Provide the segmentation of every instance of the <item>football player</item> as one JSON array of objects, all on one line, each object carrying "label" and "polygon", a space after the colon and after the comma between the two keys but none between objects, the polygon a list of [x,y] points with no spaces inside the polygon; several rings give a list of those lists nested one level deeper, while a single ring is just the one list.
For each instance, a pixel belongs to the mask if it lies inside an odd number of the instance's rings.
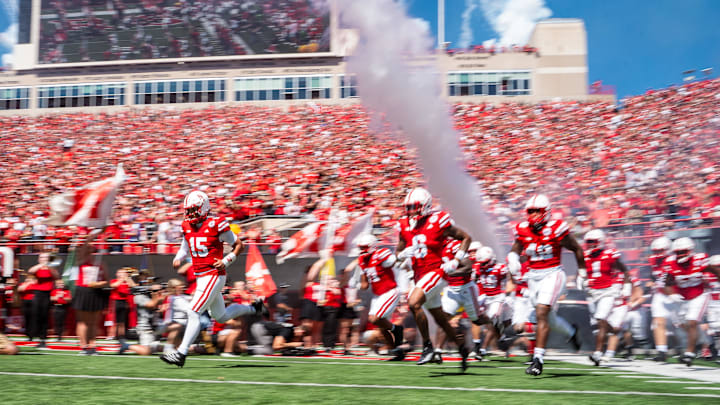
[{"label": "football player", "polygon": [[586,274],[579,272],[584,280],[591,299],[593,318],[598,322],[598,332],[596,336],[596,345],[595,350],[589,357],[592,362],[599,366],[606,337],[611,329],[608,320],[615,304],[616,299],[620,298],[622,283],[616,284],[617,273],[622,273],[624,280],[627,276],[627,268],[620,259],[620,253],[616,250],[605,246],[605,235],[603,231],[598,229],[593,229],[586,233],[584,240],[586,248],[585,255],[585,263],[591,271]]},{"label": "football player", "polygon": [[507,257],[507,268],[514,277],[521,270],[520,255],[527,256],[529,270],[526,276],[529,290],[529,298],[534,306],[537,320],[536,341],[532,364],[526,369],[526,373],[535,376],[541,375],[543,368],[543,358],[550,328],[569,337],[568,341],[579,351],[580,345],[577,328],[558,316],[556,310],[558,299],[565,289],[566,275],[560,263],[561,249],[565,248],[574,253],[579,271],[585,271],[585,264],[583,250],[575,238],[570,235],[566,221],[550,219],[551,207],[549,199],[543,195],[533,195],[526,204],[527,220],[516,225],[515,240]]},{"label": "football player", "polygon": [[476,262],[473,267],[478,283],[482,286],[485,297],[486,315],[491,321],[481,348],[476,354],[476,358],[480,359],[487,354],[487,347],[500,336],[500,332],[507,326],[512,318],[512,308],[507,302],[507,297],[506,293],[513,291],[515,287],[510,279],[506,265],[497,262],[495,253],[491,247],[487,246],[483,246],[478,252],[476,256]]},{"label": "football player", "polygon": [[657,354],[654,360],[664,362],[666,359],[668,349],[667,340],[667,320],[672,318],[677,309],[677,303],[665,294],[665,290],[662,283],[663,277],[663,264],[665,260],[670,254],[671,240],[666,237],[660,237],[652,241],[650,248],[652,253],[649,259],[652,281],[651,286],[655,289],[652,299],[651,304],[652,328]]},{"label": "football player", "polygon": [[[395,255],[387,248],[377,248],[377,240],[371,233],[364,233],[358,236],[357,245],[360,251],[360,256],[347,267],[352,268],[356,263],[362,272],[360,280],[360,289],[365,290],[370,288],[373,294],[368,315],[368,321],[376,326],[390,347],[395,348],[402,344],[403,336],[403,327],[389,322],[400,300],[400,295],[395,278],[394,267],[397,261]],[[393,360],[398,361],[404,359],[405,351],[399,351]]]},{"label": "football player", "polygon": [[[450,273],[456,270],[461,260],[465,258],[467,250],[471,242],[471,237],[463,230],[455,226],[448,212],[432,212],[432,198],[429,192],[422,188],[415,188],[409,192],[404,201],[404,206],[406,215],[399,220],[399,236],[396,250],[398,259],[403,262],[410,257],[412,261],[415,285],[409,293],[408,304],[414,316],[423,340],[423,350],[417,365],[426,364],[434,358],[434,350],[430,338],[427,319],[422,307],[429,311],[437,323],[458,346],[462,358],[461,367],[464,371],[467,366],[467,357],[469,352],[464,343],[464,336],[456,334],[442,310],[441,293],[447,284],[443,273]],[[461,240],[461,245],[454,258],[445,264],[442,260],[442,253],[446,238]]]},{"label": "football player", "polygon": [[[189,193],[185,198],[183,204],[185,218],[182,224],[183,240],[179,250],[173,259],[173,266],[180,267],[187,255],[191,257],[197,285],[191,301],[185,333],[181,344],[176,351],[170,351],[163,354],[160,358],[167,363],[183,367],[190,346],[195,340],[200,330],[200,314],[207,310],[219,324],[241,316],[251,314],[265,315],[267,311],[261,299],[256,300],[252,305],[232,304],[226,308],[222,294],[222,290],[226,281],[226,268],[234,262],[243,248],[243,244],[230,229],[229,223],[225,220],[209,216],[210,208],[209,198],[204,192],[195,190]],[[232,251],[223,257],[223,246],[224,242],[232,247]]]},{"label": "football player", "polygon": [[685,353],[680,357],[680,361],[690,367],[696,356],[695,349],[698,336],[698,324],[702,319],[709,303],[711,297],[706,282],[705,271],[720,276],[720,269],[710,265],[707,254],[701,253],[694,253],[695,245],[692,239],[682,236],[671,243],[672,255],[666,258],[663,264],[663,275],[666,294],[680,301],[680,318],[687,333],[687,345]]}]

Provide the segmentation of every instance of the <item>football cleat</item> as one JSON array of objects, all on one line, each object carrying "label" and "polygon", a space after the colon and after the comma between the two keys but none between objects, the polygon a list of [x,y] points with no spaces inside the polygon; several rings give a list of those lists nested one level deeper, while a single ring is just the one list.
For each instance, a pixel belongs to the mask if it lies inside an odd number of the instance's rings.
[{"label": "football cleat", "polygon": [[578,350],[579,351],[582,345],[579,334],[579,329],[576,324],[572,324],[573,328],[575,329],[575,333],[568,339],[567,343],[571,344],[577,353]]},{"label": "football cleat", "polygon": [[443,363],[442,352],[438,351],[435,351],[431,361],[431,363],[439,364],[441,364]]},{"label": "football cleat", "polygon": [[469,355],[469,351],[467,347],[463,345],[459,347],[459,352],[461,356],[461,368],[462,372],[465,372],[468,367],[468,365],[467,360]]},{"label": "football cleat", "polygon": [[118,350],[118,354],[122,354],[129,349],[129,344],[125,342],[122,342]]},{"label": "football cleat", "polygon": [[667,361],[666,352],[658,352],[657,355],[651,360],[658,362],[665,362]]},{"label": "football cleat", "polygon": [[394,340],[394,347],[396,347],[400,346],[403,342],[404,331],[404,327],[400,325],[395,325],[393,330],[391,332],[393,336]]},{"label": "football cleat", "polygon": [[601,355],[600,355],[597,353],[593,353],[589,355],[589,359],[593,362],[595,366],[599,366],[601,362]]},{"label": "football cleat", "polygon": [[402,348],[395,348],[390,351],[390,355],[391,354],[395,356],[388,360],[389,361],[401,361],[405,359],[406,355],[406,351]]},{"label": "football cleat", "polygon": [[254,301],[252,305],[255,310],[256,315],[260,316],[264,318],[268,318],[269,316],[269,312],[262,299],[259,298]]},{"label": "football cleat", "polygon": [[529,367],[525,370],[526,374],[532,375],[534,376],[538,376],[542,374],[543,367],[543,363],[537,358],[534,358],[532,362]]},{"label": "football cleat", "polygon": [[693,356],[686,354],[682,354],[679,359],[680,363],[684,364],[689,367],[691,367],[695,356]]},{"label": "football cleat", "polygon": [[177,351],[165,353],[160,356],[161,360],[169,364],[175,365],[181,368],[184,366],[186,355],[183,354]]},{"label": "football cleat", "polygon": [[417,362],[417,365],[422,365],[427,363],[433,360],[435,354],[433,349],[432,344],[426,344],[424,347],[419,359]]}]

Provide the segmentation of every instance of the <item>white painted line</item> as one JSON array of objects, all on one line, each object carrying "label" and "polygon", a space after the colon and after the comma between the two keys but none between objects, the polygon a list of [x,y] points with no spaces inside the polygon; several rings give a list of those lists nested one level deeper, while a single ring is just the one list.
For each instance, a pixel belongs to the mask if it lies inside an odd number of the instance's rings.
[{"label": "white painted line", "polygon": [[720,387],[682,387],[689,390],[720,390]]},{"label": "white painted line", "polygon": [[[591,371],[590,374],[603,375],[618,375],[616,376],[628,375],[632,373],[630,372],[617,370],[619,371]],[[637,377],[640,378],[646,378],[644,377]]]},{"label": "white painted line", "polygon": [[671,380],[647,380],[643,382],[654,383],[668,383],[672,384],[676,383],[681,384],[712,384],[709,382],[695,381],[691,381]]},{"label": "white painted line", "polygon": [[511,389],[476,387],[449,387],[427,386],[381,385],[337,384],[288,382],[254,381],[216,380],[183,379],[177,378],[152,378],[117,376],[68,375],[41,373],[9,372],[0,372],[0,375],[38,377],[81,379],[120,380],[166,382],[182,382],[216,384],[232,384],[245,385],[315,387],[374,389],[450,391],[491,392],[533,393],[550,394],[577,394],[586,395],[590,394],[605,395],[628,395],[674,397],[693,397],[716,398],[720,399],[720,395],[712,394],[691,394],[627,391],[623,392],[601,391],[555,390],[525,389]]},{"label": "white painted line", "polygon": [[665,379],[670,380],[675,379],[678,377],[664,376],[643,375],[620,375],[617,377],[622,378],[628,378],[645,379],[649,378],[656,379]]}]

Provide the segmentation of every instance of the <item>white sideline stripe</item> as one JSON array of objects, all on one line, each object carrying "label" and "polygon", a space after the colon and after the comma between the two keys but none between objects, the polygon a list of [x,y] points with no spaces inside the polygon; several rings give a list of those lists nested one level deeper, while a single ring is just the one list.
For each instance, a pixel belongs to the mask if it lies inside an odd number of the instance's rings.
[{"label": "white sideline stripe", "polygon": [[692,390],[720,390],[720,387],[684,387],[685,389]]},{"label": "white sideline stripe", "polygon": [[658,380],[661,379],[665,379],[670,380],[677,379],[677,377],[665,376],[658,376],[638,375],[620,375],[617,377],[622,378],[630,378],[645,379],[650,378]]},{"label": "white sideline stripe", "polygon": [[174,382],[251,385],[278,386],[317,387],[375,389],[431,390],[448,391],[496,392],[530,393],[553,394],[572,394],[623,395],[654,396],[679,397],[693,397],[720,398],[720,395],[712,394],[687,394],[628,391],[624,392],[600,391],[556,390],[524,389],[512,389],[477,387],[449,387],[427,386],[381,385],[337,384],[288,382],[253,381],[219,380],[206,380],[171,378],[152,378],[117,376],[69,375],[42,373],[10,372],[0,372],[0,375],[40,377],[116,380]]},{"label": "white sideline stripe", "polygon": [[[616,376],[630,375],[630,372],[622,371],[593,371],[589,373],[591,374],[604,375],[618,375]],[[639,376],[636,378],[646,378],[644,377],[639,377]]]},{"label": "white sideline stripe", "polygon": [[681,384],[713,384],[709,382],[695,381],[691,381],[671,380],[647,380],[643,382],[652,383],[667,383],[672,384],[676,383]]},{"label": "white sideline stripe", "polygon": [[[225,358],[205,358],[202,356],[190,356],[187,361],[210,361],[233,362],[254,362],[276,364],[314,364],[337,365],[366,365],[392,367],[420,367],[413,363],[407,364],[399,364],[380,360],[373,362],[366,362],[360,363],[364,360],[346,359],[343,361],[322,361],[318,358],[309,358],[305,361],[301,360],[271,360],[249,359]],[[103,358],[126,359],[153,359],[157,360],[157,356],[124,355],[124,356],[103,353],[96,356]],[[551,367],[552,370],[569,371],[582,371],[587,372],[596,368],[573,368]],[[64,356],[79,357],[76,352],[72,353],[44,353],[31,353],[34,355],[41,355]],[[499,366],[495,367],[480,367],[490,369],[494,368],[501,369],[526,369],[526,367],[514,366]],[[459,366],[431,366],[427,370],[446,369],[457,369]],[[476,362],[470,362],[471,367]],[[482,362],[483,365],[489,362]],[[623,373],[621,370],[616,373]],[[274,357],[279,359],[281,357]]]}]

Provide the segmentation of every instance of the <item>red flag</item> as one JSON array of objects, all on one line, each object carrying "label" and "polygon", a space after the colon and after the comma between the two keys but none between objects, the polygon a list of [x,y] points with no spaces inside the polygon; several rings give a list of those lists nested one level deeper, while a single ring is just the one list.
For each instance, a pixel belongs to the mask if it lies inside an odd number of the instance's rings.
[{"label": "red flag", "polygon": [[286,259],[296,257],[304,257],[311,256],[319,251],[318,242],[321,234],[324,230],[326,223],[316,222],[308,225],[294,234],[281,245],[281,250],[276,257],[276,262],[281,265]]},{"label": "red flag", "polygon": [[47,221],[48,225],[61,226],[74,225],[88,227],[101,227],[106,225],[112,209],[116,193],[125,178],[125,174],[122,165],[118,165],[115,176],[89,184],[80,188],[50,197],[49,204],[51,213]]},{"label": "red flag", "polygon": [[270,297],[277,292],[277,288],[256,244],[249,244],[249,251],[246,263],[246,282],[253,285],[253,287],[257,295],[266,298]]}]

